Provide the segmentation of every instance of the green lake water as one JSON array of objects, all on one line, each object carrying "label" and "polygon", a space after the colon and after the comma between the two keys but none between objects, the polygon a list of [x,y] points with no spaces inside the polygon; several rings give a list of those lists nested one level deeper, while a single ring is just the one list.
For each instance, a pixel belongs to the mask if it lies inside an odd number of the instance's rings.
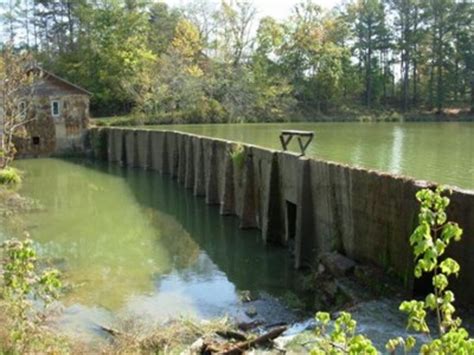
[{"label": "green lake water", "polygon": [[[216,137],[258,145],[281,150],[279,138],[280,131],[284,129],[309,130],[315,132],[315,138],[307,150],[308,156],[391,173],[412,177],[416,179],[426,180],[467,189],[474,189],[474,123],[450,123],[294,123],[272,124],[235,124],[159,126],[155,129],[170,129],[188,132],[206,136]],[[298,146],[293,142],[291,149],[298,152]]]},{"label": "green lake water", "polygon": [[25,224],[44,256],[63,271],[68,282],[75,286],[64,298],[65,311],[61,319],[65,327],[76,335],[93,330],[95,325],[113,323],[116,317],[136,317],[153,321],[160,321],[183,314],[203,318],[230,315],[246,321],[245,311],[248,305],[240,303],[239,292],[247,289],[256,294],[262,294],[267,301],[255,301],[260,317],[293,317],[277,299],[288,297],[296,281],[288,250],[262,244],[259,231],[241,231],[236,218],[220,216],[218,208],[207,206],[202,198],[197,198],[168,177],[136,169],[129,169],[84,161],[70,161],[54,159],[38,159],[16,161],[16,166],[25,172],[25,182],[20,194],[36,199],[42,206],[42,210],[23,215]]}]

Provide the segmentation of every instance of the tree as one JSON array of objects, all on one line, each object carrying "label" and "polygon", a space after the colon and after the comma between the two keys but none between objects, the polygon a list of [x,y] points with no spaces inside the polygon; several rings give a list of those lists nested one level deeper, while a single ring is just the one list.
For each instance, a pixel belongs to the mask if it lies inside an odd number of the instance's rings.
[{"label": "tree", "polygon": [[[452,16],[452,21],[456,21],[456,26],[454,27],[455,35],[456,64],[455,71],[456,75],[455,84],[455,96],[457,100],[458,91],[461,95],[465,92],[469,92],[466,88],[470,88],[470,111],[474,114],[474,32],[473,28],[474,24],[474,6],[472,3],[464,2],[455,3],[455,7]],[[464,69],[460,68],[461,62],[464,66]]]},{"label": "tree", "polygon": [[426,2],[426,7],[429,36],[431,41],[430,56],[430,77],[429,81],[430,101],[430,106],[435,106],[438,113],[442,112],[447,94],[446,74],[449,63],[448,59],[452,53],[451,42],[453,25],[450,15],[454,5],[454,0],[431,0]]},{"label": "tree", "polygon": [[355,19],[355,26],[354,30],[356,34],[355,50],[358,55],[359,64],[364,72],[365,89],[364,100],[366,106],[370,107],[374,100],[374,94],[379,94],[373,89],[377,79],[378,70],[380,66],[376,56],[377,51],[384,47],[384,36],[386,32],[384,17],[384,8],[383,3],[379,0],[359,0],[356,4],[354,9]]},{"label": "tree", "polygon": [[151,5],[149,11],[149,20],[148,41],[150,50],[156,55],[160,55],[166,52],[174,36],[174,32],[177,24],[181,17],[181,15],[179,11],[170,7],[166,4],[162,2],[158,2]]},{"label": "tree", "polygon": [[77,8],[76,14],[79,22],[83,28],[79,33],[73,50],[54,55],[52,59],[43,61],[45,66],[61,76],[86,88],[94,93],[91,102],[92,111],[104,114],[129,112],[133,103],[122,83],[133,78],[147,66],[152,64],[156,57],[147,46],[148,16],[142,7],[126,7],[123,1],[105,0],[95,7],[85,5]]},{"label": "tree", "polygon": [[34,119],[34,106],[33,97],[35,88],[34,84],[38,77],[34,72],[28,69],[32,62],[32,57],[27,53],[15,54],[10,46],[2,49],[0,61],[0,163],[0,169],[6,168],[13,160],[16,152],[14,144],[14,135],[25,134],[24,128],[27,123]]},{"label": "tree", "polygon": [[219,26],[217,42],[217,48],[221,57],[224,62],[237,66],[241,64],[242,60],[250,55],[254,42],[252,35],[252,28],[256,14],[256,10],[252,3],[247,1],[233,0],[223,0],[219,11],[215,15]]}]

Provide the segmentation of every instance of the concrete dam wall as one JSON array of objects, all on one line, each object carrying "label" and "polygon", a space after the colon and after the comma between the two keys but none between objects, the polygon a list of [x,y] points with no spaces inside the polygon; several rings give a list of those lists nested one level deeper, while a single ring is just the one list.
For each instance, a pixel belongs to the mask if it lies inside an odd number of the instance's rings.
[{"label": "concrete dam wall", "polygon": [[[93,157],[133,168],[147,169],[169,175],[195,195],[205,198],[207,204],[219,206],[221,214],[239,216],[241,228],[260,228],[263,241],[289,246],[294,254],[294,266],[298,268],[317,265],[319,255],[336,250],[359,262],[376,265],[398,276],[409,290],[416,286],[412,275],[413,265],[413,253],[408,241],[417,221],[419,207],[414,195],[421,188],[426,187],[429,183],[299,156],[291,153],[267,149],[256,146],[172,131],[160,131],[124,128],[92,128],[89,133]],[[459,262],[462,269],[458,280],[452,280],[452,289],[462,303],[473,303],[474,295],[474,258],[474,192],[454,190],[448,212],[449,219],[458,223],[464,230],[463,240],[450,246],[448,254]]]}]

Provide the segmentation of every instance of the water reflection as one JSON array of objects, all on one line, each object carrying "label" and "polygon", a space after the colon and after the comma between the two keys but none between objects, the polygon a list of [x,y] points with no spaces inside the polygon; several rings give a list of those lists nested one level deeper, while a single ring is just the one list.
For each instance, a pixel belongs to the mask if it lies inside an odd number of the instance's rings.
[{"label": "water reflection", "polygon": [[394,127],[393,132],[393,136],[392,151],[390,157],[389,171],[399,174],[401,173],[401,165],[403,154],[404,134],[403,130],[399,127]]},{"label": "water reflection", "polygon": [[[182,125],[166,127],[160,126],[155,129],[170,129],[240,141],[281,150],[278,137],[282,129],[310,130],[316,133],[314,141],[307,149],[307,155],[310,156],[376,170],[394,173],[474,190],[474,123],[463,123],[447,122],[445,123],[295,123],[273,124],[233,124],[211,125]],[[290,147],[294,152],[299,150],[294,141]]]},{"label": "water reflection", "polygon": [[192,314],[205,318],[222,315],[238,307],[238,290],[263,291],[275,296],[279,296],[294,288],[295,277],[288,254],[284,249],[263,245],[258,231],[240,231],[236,218],[220,216],[218,209],[206,206],[203,199],[196,198],[169,178],[154,173],[83,161],[66,161],[54,159],[18,161],[18,167],[26,172],[26,181],[22,193],[38,200],[46,209],[25,216],[33,238],[40,243],[44,255],[49,257],[56,266],[63,268],[70,282],[75,286],[67,296],[66,303],[71,306],[66,310],[65,318],[71,324],[108,319],[113,314],[136,314],[157,320],[182,313]]}]

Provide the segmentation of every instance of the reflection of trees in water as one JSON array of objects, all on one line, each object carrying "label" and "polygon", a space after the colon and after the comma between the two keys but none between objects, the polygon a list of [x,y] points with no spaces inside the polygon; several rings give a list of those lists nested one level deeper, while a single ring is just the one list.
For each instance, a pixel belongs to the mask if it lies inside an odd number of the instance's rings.
[{"label": "reflection of trees in water", "polygon": [[156,229],[160,231],[159,235],[157,235],[160,245],[164,246],[170,256],[172,267],[178,269],[184,269],[196,263],[200,253],[199,245],[191,238],[188,232],[184,229],[182,225],[177,222],[175,218],[154,208],[146,207],[145,210],[145,214],[150,222]]},{"label": "reflection of trees in water", "polygon": [[221,271],[239,289],[262,290],[272,293],[282,293],[293,286],[294,274],[286,250],[264,246],[258,231],[240,231],[237,218],[220,216],[218,208],[206,206],[203,199],[196,198],[168,177],[138,169],[123,169],[118,166],[87,162],[73,163],[69,161],[52,160],[29,161],[25,166],[31,176],[28,194],[38,199],[47,207],[45,211],[28,216],[28,222],[34,226],[33,237],[42,243],[48,255],[66,258],[67,277],[77,285],[85,284],[71,292],[70,299],[88,305],[100,304],[109,309],[118,309],[132,294],[147,294],[155,291],[153,281],[159,281],[160,276],[177,271],[183,280],[211,278]]},{"label": "reflection of trees in water", "polygon": [[[220,215],[218,207],[206,206],[203,199],[194,197],[191,191],[185,189],[167,176],[162,176],[156,173],[143,171],[138,169],[124,171],[113,168],[114,173],[123,174],[137,199],[140,204],[160,211],[159,216],[167,215],[175,221],[185,233],[180,235],[186,238],[191,238],[196,249],[189,250],[173,238],[173,234],[169,234],[164,244],[171,256],[196,257],[199,252],[198,247],[205,252],[218,267],[238,289],[262,290],[282,294],[287,290],[295,288],[296,279],[289,255],[285,249],[271,246],[265,246],[261,239],[259,230],[243,231],[238,228],[238,221],[236,217],[225,217]],[[212,272],[212,263],[202,262],[193,265],[193,272],[205,275]],[[171,248],[175,248],[180,251],[175,255]],[[161,238],[165,241],[163,232]]]},{"label": "reflection of trees in water", "polygon": [[25,216],[32,227],[31,236],[43,245],[43,254],[60,259],[65,260],[66,275],[70,281],[78,286],[70,295],[71,299],[87,305],[102,304],[105,308],[118,309],[132,293],[148,293],[153,291],[153,274],[170,272],[171,267],[170,258],[160,240],[160,231],[146,217],[124,180],[96,169],[87,169],[80,165],[60,160],[27,161],[25,167],[28,172],[28,183],[25,187],[25,193],[40,200],[45,207],[45,211]]}]

